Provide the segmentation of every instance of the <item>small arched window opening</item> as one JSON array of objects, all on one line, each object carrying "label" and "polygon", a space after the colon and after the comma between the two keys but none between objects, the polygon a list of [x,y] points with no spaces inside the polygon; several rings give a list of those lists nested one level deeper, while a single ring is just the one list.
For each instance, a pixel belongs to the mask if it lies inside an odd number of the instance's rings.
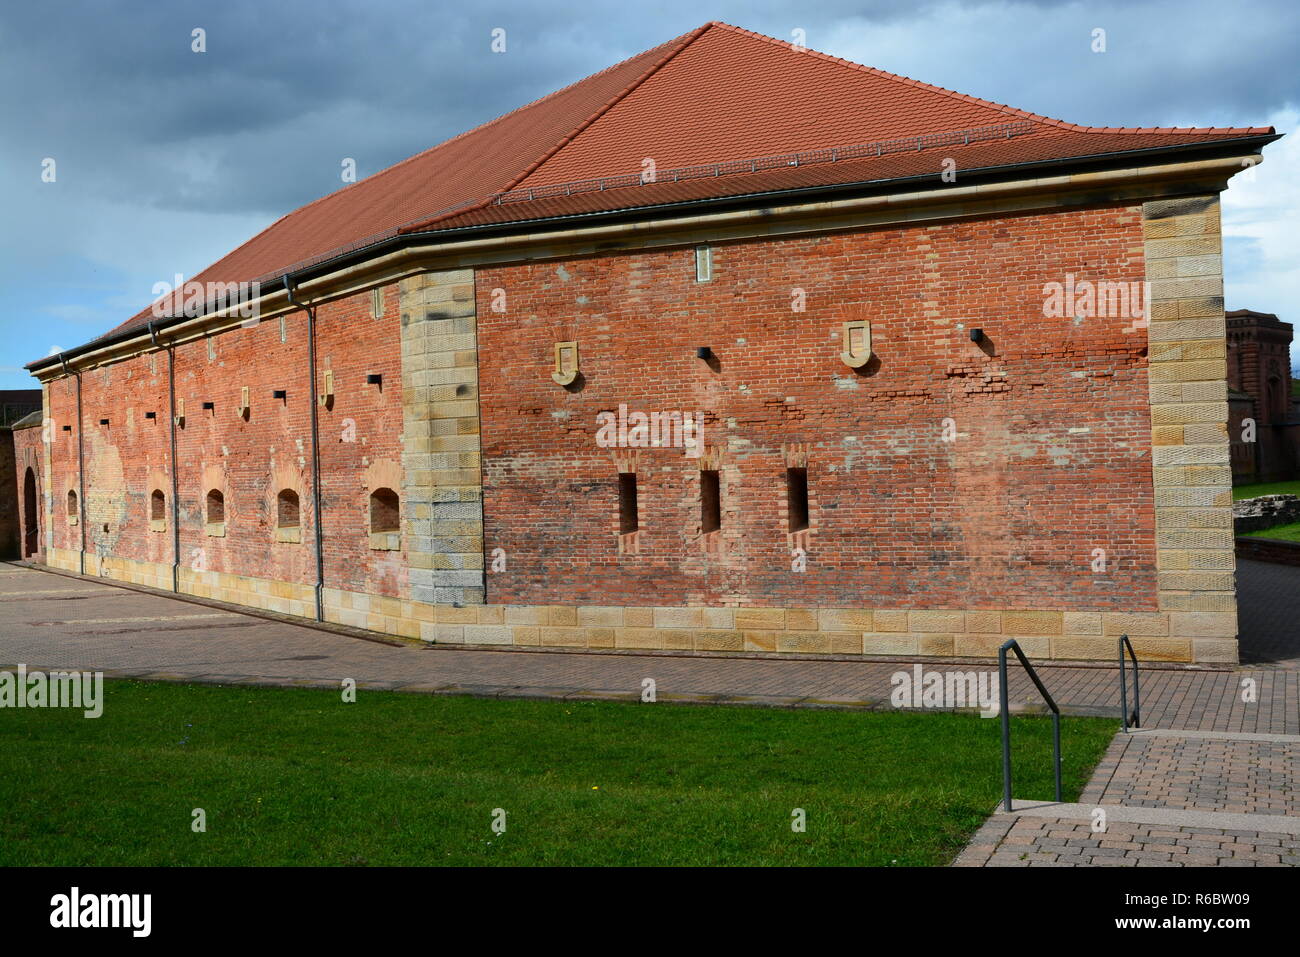
[{"label": "small arched window opening", "polygon": [[300,514],[300,497],[296,490],[290,489],[283,489],[277,494],[275,540],[281,543],[301,543]]},{"label": "small arched window opening", "polygon": [[225,522],[224,507],[224,495],[220,490],[214,489],[208,492],[206,498],[206,510],[205,519],[207,524],[220,524]]},{"label": "small arched window opening", "polygon": [[67,515],[70,517],[76,517],[78,514],[78,497],[75,490],[69,490],[67,494]]},{"label": "small arched window opening", "polygon": [[39,525],[36,481],[33,469],[28,467],[25,472],[23,488],[23,548],[22,553],[24,558],[31,557],[39,551]]},{"label": "small arched window opening", "polygon": [[150,494],[149,518],[151,531],[163,531],[166,527],[166,497],[162,490],[154,489]]},{"label": "small arched window opening", "polygon": [[391,533],[400,531],[399,498],[393,490],[388,488],[381,488],[373,491],[370,496],[370,533]]},{"label": "small arched window opening", "polygon": [[1287,400],[1280,377],[1274,376],[1267,383],[1267,399],[1271,416],[1272,422],[1284,422],[1287,417]]},{"label": "small arched window opening", "polygon": [[297,492],[291,489],[283,489],[277,496],[277,528],[297,528],[300,524],[300,498]]}]

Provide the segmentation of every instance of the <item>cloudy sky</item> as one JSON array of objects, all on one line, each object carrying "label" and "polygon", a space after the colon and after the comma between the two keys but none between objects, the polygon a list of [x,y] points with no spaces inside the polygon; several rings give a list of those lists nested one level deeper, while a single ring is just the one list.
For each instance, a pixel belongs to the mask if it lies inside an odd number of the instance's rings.
[{"label": "cloudy sky", "polygon": [[[22,364],[100,335],[152,301],[154,283],[192,275],[286,212],[341,186],[340,159],[354,156],[361,177],[713,18],[786,39],[798,28],[814,49],[1042,114],[1095,125],[1273,126],[1289,134],[1300,122],[1300,6],[1292,0],[1049,3],[849,2],[842,0],[671,0],[574,3],[412,0],[319,0],[5,3],[0,23],[0,389],[33,386]],[[1270,145],[1251,182],[1239,174],[1224,198],[1227,307],[1249,307],[1300,322],[1300,184],[1300,136]],[[491,53],[492,30],[506,29],[507,53]],[[206,30],[207,53],[191,52],[193,29]],[[1106,30],[1106,53],[1091,52],[1092,31]],[[41,182],[44,159],[56,160],[56,182]]]}]

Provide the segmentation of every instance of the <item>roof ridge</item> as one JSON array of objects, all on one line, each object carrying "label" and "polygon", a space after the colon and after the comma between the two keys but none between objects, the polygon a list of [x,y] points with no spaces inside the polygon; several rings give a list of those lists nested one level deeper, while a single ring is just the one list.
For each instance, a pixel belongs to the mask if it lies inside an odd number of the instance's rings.
[{"label": "roof ridge", "polygon": [[640,86],[704,33],[714,25],[711,21],[662,45],[672,47],[631,82],[580,122],[570,133],[563,137],[530,166],[508,183],[501,191],[506,192],[513,188],[542,166],[561,149],[573,140],[615,105]]},{"label": "roof ridge", "polygon": [[[635,56],[664,47],[670,48],[630,83],[607,100],[518,174],[498,190],[465,208],[454,208],[442,211],[431,217],[399,227],[398,233],[419,231],[445,218],[478,209],[489,203],[494,196],[508,192],[535,172],[600,118],[715,24],[711,22]],[[620,65],[633,58],[627,58],[614,66]]]},{"label": "roof ridge", "polygon": [[[449,138],[379,171],[351,186],[372,180],[428,154],[465,138],[477,132],[559,96],[591,80],[611,72],[627,63],[659,48],[668,46],[684,38],[683,36],[632,55],[578,80]],[[313,201],[318,202],[342,190]]]},{"label": "roof ridge", "polygon": [[[845,66],[918,88],[933,91],[963,102],[979,104],[1053,127],[1074,132],[1127,133],[1202,132],[1227,133],[1272,133],[1276,130],[1272,127],[1103,127],[1087,126],[1027,111],[1019,108],[963,93],[821,52],[805,46],[802,51],[823,60]],[[718,26],[733,32],[789,48],[794,44],[773,37],[720,21],[712,21],[710,25]]]},{"label": "roof ridge", "polygon": [[[1008,105],[959,92],[822,52],[809,47],[802,47],[802,51],[819,59],[919,88],[932,91],[965,102],[974,103],[1012,114],[1020,118],[1048,124],[1069,127],[1073,126],[1065,121],[1033,113]],[[787,48],[792,48],[793,44],[773,37],[720,21],[715,21],[711,24],[736,33],[758,39]]]}]

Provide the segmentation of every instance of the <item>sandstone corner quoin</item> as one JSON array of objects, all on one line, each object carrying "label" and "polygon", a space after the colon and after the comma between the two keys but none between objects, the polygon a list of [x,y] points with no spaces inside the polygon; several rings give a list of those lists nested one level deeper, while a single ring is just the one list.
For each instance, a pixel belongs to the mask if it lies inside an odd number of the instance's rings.
[{"label": "sandstone corner quoin", "polygon": [[[254,320],[220,297],[192,310],[161,301],[95,341],[28,366],[43,384],[44,427],[16,432],[17,459],[34,473],[41,529],[24,551],[51,566],[432,642],[582,648],[990,657],[1011,636],[1034,658],[1112,660],[1124,632],[1144,659],[1213,664],[1236,662],[1237,644],[1219,192],[1277,136],[1272,129],[1085,128],[887,74],[713,22],[296,210],[194,278],[197,283],[257,283]],[[685,415],[698,425],[699,444],[597,441],[602,413]],[[1145,291],[1127,311],[1068,295],[1063,312],[1045,306],[1050,286]]]}]

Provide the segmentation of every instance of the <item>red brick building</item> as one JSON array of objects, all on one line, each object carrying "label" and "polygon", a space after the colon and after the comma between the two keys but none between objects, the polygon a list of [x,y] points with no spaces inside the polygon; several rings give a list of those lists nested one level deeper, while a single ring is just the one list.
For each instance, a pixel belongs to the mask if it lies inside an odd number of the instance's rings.
[{"label": "red brick building", "polygon": [[34,424],[40,426],[43,396],[39,389],[24,390],[0,390],[0,486],[7,491],[17,488],[17,496],[0,493],[0,558],[6,559],[24,557],[24,547],[29,544],[26,527],[35,524],[35,514],[24,515],[24,478],[33,478],[26,488],[33,493],[28,500],[30,507],[36,509],[35,477],[27,476],[22,465],[24,446],[21,430]]},{"label": "red brick building", "polygon": [[[43,411],[38,409],[14,423],[11,430],[0,430],[0,456],[13,463],[9,469],[0,468],[1,476],[14,494],[1,496],[5,508],[12,516],[12,531],[6,535],[6,556],[43,562],[45,544],[43,494],[44,439],[42,433]],[[4,444],[11,446],[11,451],[3,449]],[[1,520],[0,525],[9,523]]]},{"label": "red brick building", "polygon": [[1293,338],[1293,326],[1274,315],[1245,309],[1226,312],[1231,451],[1234,481],[1239,484],[1290,480],[1300,475],[1300,410],[1296,409],[1290,372],[1290,349]]},{"label": "red brick building", "polygon": [[1118,633],[1132,634],[1140,656],[1182,661],[1235,661],[1236,634],[1218,195],[1274,130],[1083,128],[870,69],[721,24],[708,24],[289,214],[198,276],[203,295],[181,290],[81,348],[30,365],[45,387],[45,560],[69,568],[438,642],[885,655],[987,656],[1012,635],[1034,656],[1110,659]]}]

